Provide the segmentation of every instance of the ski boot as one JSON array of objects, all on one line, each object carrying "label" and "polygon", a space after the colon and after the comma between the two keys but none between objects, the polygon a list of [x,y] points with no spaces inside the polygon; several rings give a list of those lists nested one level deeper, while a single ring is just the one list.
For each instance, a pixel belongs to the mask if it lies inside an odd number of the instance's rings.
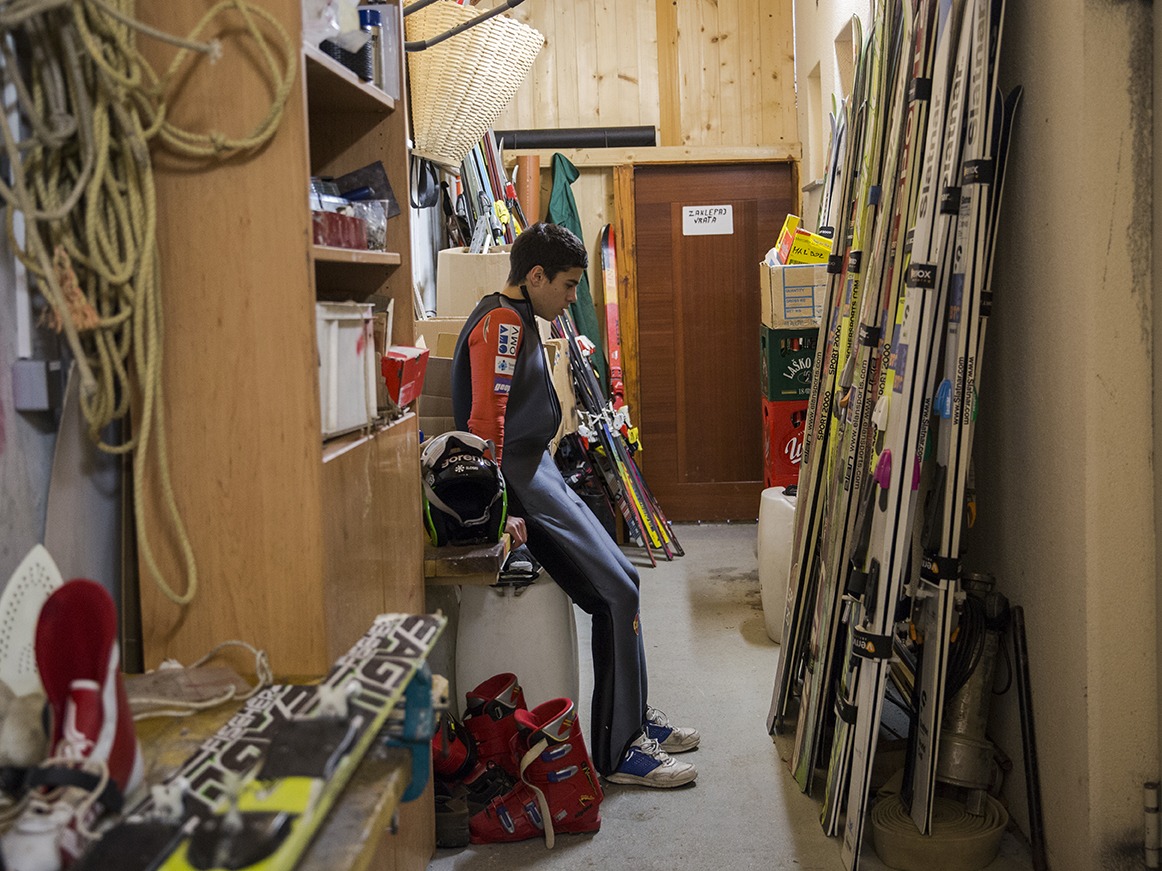
[{"label": "ski boot", "polygon": [[555,833],[573,833],[598,831],[601,821],[598,811],[603,795],[590,759],[572,700],[561,698],[543,704],[531,711],[518,711],[515,715],[519,730],[512,743],[514,755],[520,758],[519,772],[521,780],[510,792],[493,800],[486,808],[470,819],[470,842],[479,844],[522,840],[543,835],[549,849],[554,845]]},{"label": "ski boot", "polygon": [[501,673],[490,678],[465,695],[467,704],[464,716],[464,725],[475,741],[478,762],[487,767],[490,762],[504,769],[514,778],[518,778],[517,761],[512,757],[511,742],[518,729],[513,715],[518,711],[528,711],[524,695],[515,675],[510,673]]},{"label": "ski boot", "polygon": [[509,791],[515,783],[515,779],[495,763],[483,764],[478,760],[475,740],[470,732],[448,710],[441,713],[441,722],[432,740],[432,763],[435,787],[436,821],[436,839],[438,848],[463,847],[469,845],[469,818],[484,808],[492,799]]},{"label": "ski boot", "polygon": [[49,759],[30,772],[27,784],[33,791],[29,804],[0,840],[0,850],[8,871],[52,871],[69,865],[86,848],[93,824],[103,812],[120,812],[125,795],[142,780],[143,763],[120,670],[116,608],[106,589],[93,581],[78,579],[64,584],[50,595],[41,609],[36,628],[35,649],[38,670],[52,714]]},{"label": "ski boot", "polygon": [[[479,760],[475,740],[470,731],[446,710],[441,715],[441,724],[432,740],[433,770],[438,790],[452,799],[462,799],[466,804],[469,816],[478,812],[494,798],[509,791],[517,780],[493,760],[486,763]],[[467,816],[464,821],[466,839]]]}]

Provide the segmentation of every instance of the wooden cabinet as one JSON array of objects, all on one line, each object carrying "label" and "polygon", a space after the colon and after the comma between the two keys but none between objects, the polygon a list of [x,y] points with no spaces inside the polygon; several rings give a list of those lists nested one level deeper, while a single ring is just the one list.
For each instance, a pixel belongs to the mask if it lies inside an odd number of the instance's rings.
[{"label": "wooden cabinet", "polygon": [[[190,161],[154,147],[164,351],[161,381],[171,487],[197,563],[198,590],[191,604],[179,607],[164,597],[152,579],[145,551],[139,547],[145,667],[151,668],[169,656],[188,664],[222,641],[238,638],[266,650],[276,676],[320,674],[363,633],[377,612],[423,610],[423,579],[418,430],[414,414],[374,432],[321,442],[315,299],[394,300],[393,343],[411,344],[413,336],[405,96],[394,102],[312,48],[300,48],[300,0],[261,0],[294,40],[297,64],[289,98],[276,134],[261,150],[223,160]],[[221,36],[225,51],[214,65],[200,59],[178,78],[169,98],[171,118],[183,127],[241,137],[254,127],[269,107],[272,90],[262,57],[233,11],[202,38]],[[388,253],[352,252],[312,246],[308,176],[340,174],[382,160],[404,213],[388,219]],[[170,584],[184,589],[185,570],[156,464],[150,464],[141,496],[152,554]],[[140,0],[137,16],[172,33],[188,34],[214,0]],[[166,69],[175,50],[141,36],[138,45],[158,70]],[[151,457],[158,457],[158,433],[151,433]],[[281,39],[266,31],[277,54]]]}]

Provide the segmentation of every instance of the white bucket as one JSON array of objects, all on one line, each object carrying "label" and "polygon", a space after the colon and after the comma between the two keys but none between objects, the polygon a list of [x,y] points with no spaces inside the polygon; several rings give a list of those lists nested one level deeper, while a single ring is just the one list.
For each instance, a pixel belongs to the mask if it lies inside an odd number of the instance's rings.
[{"label": "white bucket", "polygon": [[793,541],[794,515],[796,496],[787,496],[783,487],[772,487],[762,491],[758,523],[758,555],[760,592],[768,637],[780,644],[785,616]]},{"label": "white bucket", "polygon": [[559,697],[566,697],[579,704],[579,671],[578,640],[573,604],[567,594],[542,570],[540,578],[517,594],[511,587],[462,586],[456,649],[456,690],[462,705],[464,694],[495,674],[509,672],[516,675],[523,689],[529,708]]}]

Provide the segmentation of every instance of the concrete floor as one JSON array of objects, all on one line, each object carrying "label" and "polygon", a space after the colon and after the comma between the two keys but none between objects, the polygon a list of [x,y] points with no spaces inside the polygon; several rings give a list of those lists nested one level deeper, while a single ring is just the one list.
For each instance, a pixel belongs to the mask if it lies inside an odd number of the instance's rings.
[{"label": "concrete floor", "polygon": [[[790,754],[782,736],[774,745],[765,727],[780,648],[766,634],[757,570],[756,523],[680,524],[674,529],[687,555],[670,563],[641,567],[642,627],[649,658],[650,701],[678,724],[697,727],[702,733],[701,748],[682,757],[696,763],[700,774],[695,784],[669,791],[605,784],[601,831],[588,835],[560,835],[552,851],[539,840],[438,850],[429,871],[460,871],[492,869],[795,869],[799,871],[841,871],[840,841],[825,837],[818,821],[819,799],[802,795],[781,758]],[[592,680],[587,616],[578,610],[582,726],[586,729]],[[1007,833],[990,871],[1022,871],[1033,866],[1021,836]],[[870,844],[870,828],[859,866],[867,871],[885,869]],[[639,550],[625,549],[639,565]],[[543,699],[529,699],[530,707]]]}]

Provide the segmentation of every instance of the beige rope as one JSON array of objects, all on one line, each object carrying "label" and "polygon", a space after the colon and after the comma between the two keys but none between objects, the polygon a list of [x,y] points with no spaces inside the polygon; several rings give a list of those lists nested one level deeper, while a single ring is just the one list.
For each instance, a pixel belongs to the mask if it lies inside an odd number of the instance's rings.
[{"label": "beige rope", "polygon": [[241,701],[248,699],[264,688],[273,685],[273,674],[266,651],[257,649],[244,641],[230,640],[217,645],[207,654],[188,667],[197,668],[213,658],[219,651],[228,646],[242,646],[255,655],[256,683],[246,692],[238,696],[236,688],[231,687],[220,696],[202,701],[191,701],[162,698],[135,697],[133,701],[139,705],[177,705],[178,707],[151,709],[134,714],[134,721],[163,716],[176,717],[188,716],[198,711],[214,707],[236,698]]},{"label": "beige rope", "polygon": [[[179,513],[169,473],[163,400],[160,391],[163,329],[158,270],[156,198],[148,142],[156,139],[165,149],[196,158],[224,157],[258,148],[276,132],[297,71],[298,48],[273,15],[243,0],[224,0],[210,9],[187,37],[175,37],[135,20],[132,0],[11,0],[0,7],[0,57],[4,84],[12,84],[32,136],[20,142],[6,115],[0,112],[0,134],[12,167],[12,185],[0,181],[10,245],[33,275],[51,310],[45,320],[65,335],[81,378],[81,404],[91,439],[104,451],[118,454],[133,451],[135,518],[142,559],[162,592],[178,605],[192,601],[197,589],[197,565]],[[185,130],[168,121],[167,90],[196,54],[216,59],[224,49],[219,41],[200,39],[214,21],[225,15],[239,16],[262,58],[275,90],[269,109],[250,132],[240,137]],[[178,594],[164,579],[155,559],[145,525],[143,484],[150,464],[155,464],[163,502],[185,565],[185,592]],[[107,444],[100,434],[129,411],[131,365],[140,391],[141,412],[137,435],[120,444]],[[135,47],[137,33],[174,44],[180,49],[163,76],[154,71]],[[33,54],[29,79],[23,79],[7,38],[17,30]],[[15,240],[13,213],[19,209],[26,221],[23,248]]]}]

